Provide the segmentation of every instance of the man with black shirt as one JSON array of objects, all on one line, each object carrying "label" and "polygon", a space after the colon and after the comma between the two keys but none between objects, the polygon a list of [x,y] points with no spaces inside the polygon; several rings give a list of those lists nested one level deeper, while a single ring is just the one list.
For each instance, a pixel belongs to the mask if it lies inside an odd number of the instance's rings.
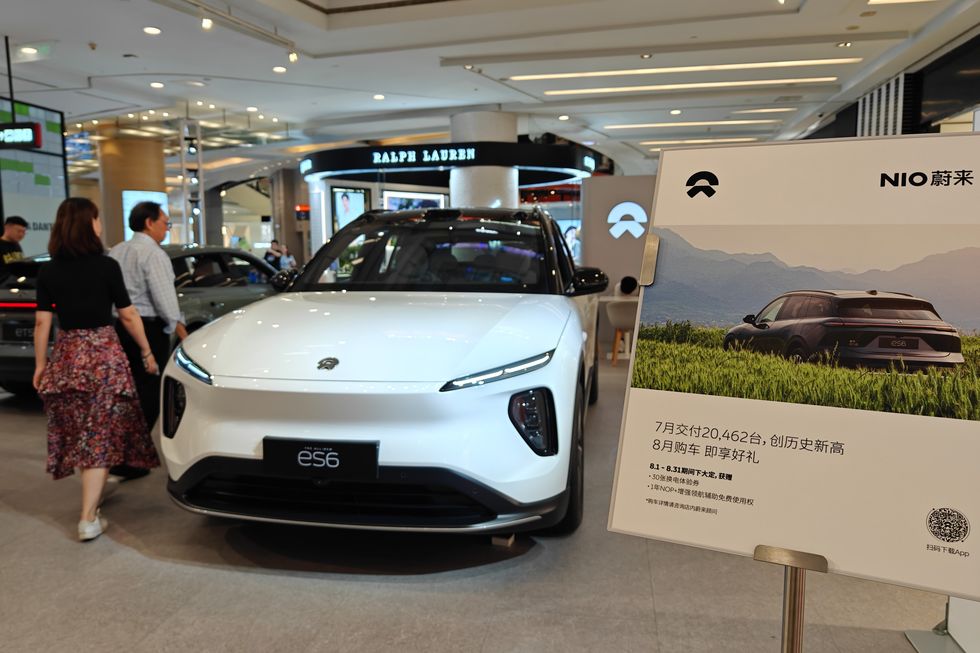
[{"label": "man with black shirt", "polygon": [[21,216],[9,216],[4,223],[3,234],[0,238],[0,273],[10,263],[22,259],[23,255],[20,243],[26,235],[28,224]]}]

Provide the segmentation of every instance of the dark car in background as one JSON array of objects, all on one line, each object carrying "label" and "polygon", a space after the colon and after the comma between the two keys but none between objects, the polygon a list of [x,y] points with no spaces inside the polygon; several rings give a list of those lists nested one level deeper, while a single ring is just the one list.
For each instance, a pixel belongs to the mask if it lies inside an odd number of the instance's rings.
[{"label": "dark car in background", "polygon": [[744,316],[743,323],[730,329],[724,337],[724,349],[739,348],[782,356],[795,361],[827,360],[855,366],[920,368],[929,366],[952,367],[963,363],[960,336],[955,328],[942,320],[935,308],[929,301],[904,293],[892,292],[841,290],[801,290],[786,293],[774,299],[757,314]]},{"label": "dark car in background", "polygon": [[[201,247],[193,245],[173,245],[163,247],[173,263],[178,300],[188,331],[193,331],[226,313],[242,307],[274,292],[268,282],[277,271],[263,260],[241,250],[219,247]],[[50,259],[45,255],[21,260],[7,266],[0,281],[0,387],[15,394],[33,394],[32,379],[34,368],[33,334],[36,305],[36,282],[39,268]],[[55,319],[52,341],[57,337],[57,323]]]}]

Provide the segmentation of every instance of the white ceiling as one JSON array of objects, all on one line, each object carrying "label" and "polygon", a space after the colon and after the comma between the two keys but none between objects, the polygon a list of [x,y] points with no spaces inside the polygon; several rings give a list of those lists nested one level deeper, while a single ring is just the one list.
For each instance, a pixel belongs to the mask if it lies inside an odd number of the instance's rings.
[{"label": "white ceiling", "polygon": [[[246,157],[252,161],[210,171],[209,178],[243,176],[286,156],[286,145],[373,140],[420,134],[445,139],[451,114],[471,107],[498,108],[522,114],[521,124],[531,133],[552,132],[580,142],[591,141],[630,174],[654,171],[657,157],[643,141],[721,137],[793,138],[880,83],[980,24],[980,0],[938,0],[906,4],[868,5],[866,0],[645,0],[432,0],[396,8],[367,9],[381,0],[208,0],[216,26],[208,33],[200,28],[203,0],[2,0],[3,30],[12,38],[15,90],[19,99],[65,111],[68,124],[120,119],[125,125],[128,113],[156,109],[149,123],[162,119],[162,110],[218,122],[224,120],[283,135],[288,125],[291,142],[208,154],[208,158]],[[837,58],[858,57],[861,62],[764,69],[691,72],[530,81],[508,79],[520,75]],[[553,90],[829,77],[838,79],[806,84],[777,83],[765,87],[635,91],[631,93],[548,95]],[[609,125],[716,121],[734,119],[775,120],[757,124],[609,129]],[[795,109],[779,114],[736,114],[732,111],[771,107]],[[42,45],[40,56],[21,56],[19,48],[28,44]],[[291,46],[301,55],[296,64],[286,61]],[[144,34],[145,25],[163,30],[157,37]],[[276,64],[289,67],[285,75],[272,72]],[[164,82],[164,89],[151,89],[150,82]],[[230,8],[235,21],[220,17]],[[246,106],[260,109],[248,117]]]}]

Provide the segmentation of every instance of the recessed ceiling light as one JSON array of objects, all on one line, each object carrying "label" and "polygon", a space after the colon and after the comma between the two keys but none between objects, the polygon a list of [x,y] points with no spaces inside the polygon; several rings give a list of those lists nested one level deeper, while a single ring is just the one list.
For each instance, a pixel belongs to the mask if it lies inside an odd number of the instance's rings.
[{"label": "recessed ceiling light", "polygon": [[99,120],[95,119],[93,119],[92,122],[93,125],[97,125],[99,124]]},{"label": "recessed ceiling light", "polygon": [[258,108],[254,106],[250,106],[246,107],[246,109],[247,112],[257,112],[258,110]]},{"label": "recessed ceiling light", "polygon": [[760,80],[747,80],[724,82],[702,82],[620,87],[550,90],[544,91],[544,95],[551,96],[601,94],[623,93],[649,91],[665,91],[680,90],[766,86],[778,86],[785,85],[831,83],[838,81],[836,75],[826,77],[802,78],[795,78]]},{"label": "recessed ceiling light", "polygon": [[463,66],[465,70],[473,70],[474,66],[471,64],[467,64]]},{"label": "recessed ceiling light", "polygon": [[289,51],[288,55],[288,59],[290,63],[294,63],[298,62],[299,56],[297,52],[295,51]]},{"label": "recessed ceiling light", "polygon": [[672,115],[680,115],[682,112],[682,110],[678,109],[674,109],[669,112]]},{"label": "recessed ceiling light", "polygon": [[604,129],[625,129],[658,128],[693,127],[710,126],[771,124],[782,122],[777,119],[739,119],[737,120],[720,120],[692,121],[657,123],[624,124],[612,125],[606,125]]},{"label": "recessed ceiling light", "polygon": [[652,58],[652,54],[646,53],[640,55],[640,58],[643,59],[647,60]]},{"label": "recessed ceiling light", "polygon": [[273,117],[272,120],[273,123],[277,123],[279,122],[279,118],[277,117]]},{"label": "recessed ceiling light", "polygon": [[216,107],[216,105],[212,103],[213,104],[209,104],[208,107],[210,109],[215,109]]},{"label": "recessed ceiling light", "polygon": [[376,100],[380,101],[385,99],[385,95],[381,94],[375,94],[374,96],[373,94],[373,99]]},{"label": "recessed ceiling light", "polygon": [[155,81],[150,83],[150,87],[157,89],[161,89],[165,87],[164,83],[157,81]]},{"label": "recessed ceiling light", "polygon": [[287,72],[287,68],[284,66],[274,66],[272,70],[276,73],[282,74]]},{"label": "recessed ceiling light", "polygon": [[151,26],[143,27],[143,31],[145,34],[155,36],[161,34],[162,30],[156,27]]},{"label": "recessed ceiling light", "polygon": [[149,120],[149,116],[147,115],[143,115],[142,118],[142,120],[147,121]]},{"label": "recessed ceiling light", "polygon": [[570,118],[570,116],[563,114],[558,116],[558,120],[561,121],[568,121]]},{"label": "recessed ceiling light", "polygon": [[169,117],[169,112],[164,111],[163,113],[162,111],[162,116],[165,117]]},{"label": "recessed ceiling light", "polygon": [[204,104],[204,102],[199,100],[197,102],[196,100],[196,105],[199,106],[203,106]]},{"label": "recessed ceiling light", "polygon": [[739,63],[680,66],[653,68],[629,69],[564,73],[518,75],[509,77],[509,81],[530,81],[554,79],[567,79],[622,76],[724,71],[803,67],[826,65],[838,65],[858,63],[864,59],[858,57],[832,58]]},{"label": "recessed ceiling light", "polygon": [[82,123],[76,123],[75,126],[80,129],[83,126]]},{"label": "recessed ceiling light", "polygon": [[197,87],[202,87],[206,86],[206,83],[196,80],[191,80],[186,82],[187,85]]},{"label": "recessed ceiling light", "polygon": [[135,118],[135,114],[131,113],[130,113],[126,115],[128,116],[126,117],[131,118]]},{"label": "recessed ceiling light", "polygon": [[264,114],[259,114],[257,119],[264,120],[265,117]]},{"label": "recessed ceiling light", "polygon": [[25,46],[20,48],[20,53],[27,55],[34,55],[38,54],[38,49],[34,47],[30,46]]},{"label": "recessed ceiling light", "polygon": [[782,113],[795,111],[798,109],[791,107],[774,107],[772,108],[766,108],[748,109],[732,111],[733,114],[754,114],[777,113]]},{"label": "recessed ceiling light", "polygon": [[201,21],[201,26],[203,30],[207,31],[212,29],[214,25],[212,18],[204,17]]},{"label": "recessed ceiling light", "polygon": [[852,47],[852,43],[844,41],[845,42],[841,42],[837,43],[837,47],[840,48],[847,48]]},{"label": "recessed ceiling light", "polygon": [[147,113],[151,115],[155,115],[155,110],[150,109]]}]

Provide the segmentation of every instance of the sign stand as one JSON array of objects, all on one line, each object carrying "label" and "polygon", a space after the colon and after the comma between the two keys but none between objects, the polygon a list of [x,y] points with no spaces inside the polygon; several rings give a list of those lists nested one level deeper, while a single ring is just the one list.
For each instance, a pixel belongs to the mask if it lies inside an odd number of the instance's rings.
[{"label": "sign stand", "polygon": [[828,561],[824,556],[765,545],[757,545],[752,556],[756,560],[784,566],[784,582],[782,620],[781,653],[802,653],[804,622],[805,590],[805,578],[807,570],[823,573],[828,572]]},{"label": "sign stand", "polygon": [[914,631],[910,630],[905,632],[906,638],[918,653],[964,653],[963,649],[952,639],[947,628],[949,613],[949,600],[946,602],[946,617],[930,631]]}]

